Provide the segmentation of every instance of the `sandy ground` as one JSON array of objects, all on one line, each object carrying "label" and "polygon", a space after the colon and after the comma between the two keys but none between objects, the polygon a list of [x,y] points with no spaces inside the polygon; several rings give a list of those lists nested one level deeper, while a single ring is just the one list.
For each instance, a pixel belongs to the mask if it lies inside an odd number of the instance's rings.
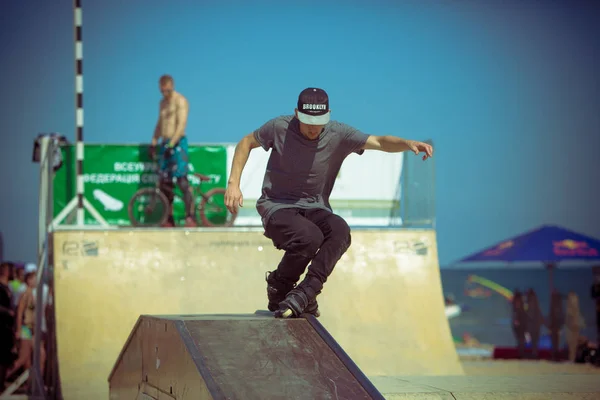
[{"label": "sandy ground", "polygon": [[527,360],[463,360],[462,364],[466,375],[506,375],[510,376],[533,375],[568,374],[600,374],[600,367],[595,367],[588,364],[577,364],[565,362],[533,361]]},{"label": "sandy ground", "polygon": [[386,399],[393,400],[489,400],[493,399],[548,400],[552,399],[561,400],[600,400],[600,368],[589,365],[561,362],[557,363],[546,361],[520,360],[482,360],[461,360],[466,375],[460,376],[382,376],[370,377],[371,381]]}]

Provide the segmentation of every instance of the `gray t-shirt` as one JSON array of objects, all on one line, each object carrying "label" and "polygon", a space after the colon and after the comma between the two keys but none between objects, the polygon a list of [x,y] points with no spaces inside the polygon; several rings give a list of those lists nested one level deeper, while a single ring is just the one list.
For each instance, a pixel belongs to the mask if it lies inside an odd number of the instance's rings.
[{"label": "gray t-shirt", "polygon": [[312,208],[322,208],[332,211],[329,202],[329,198],[342,163],[347,156],[353,152],[360,155],[365,151],[361,149],[369,135],[345,124],[332,120],[324,128],[318,139],[312,140],[306,138],[301,134],[298,120],[294,115],[278,117],[270,120],[253,133],[255,137],[265,151],[271,150],[264,177],[262,193],[256,204],[257,209],[262,218],[264,227],[273,213],[278,209],[294,207],[307,209]]}]

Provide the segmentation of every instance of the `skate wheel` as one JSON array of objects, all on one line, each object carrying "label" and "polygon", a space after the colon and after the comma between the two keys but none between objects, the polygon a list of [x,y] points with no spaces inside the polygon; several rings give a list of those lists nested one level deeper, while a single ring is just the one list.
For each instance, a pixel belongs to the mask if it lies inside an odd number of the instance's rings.
[{"label": "skate wheel", "polygon": [[288,318],[292,316],[293,315],[293,311],[291,309],[287,309],[282,313],[282,317],[284,318]]},{"label": "skate wheel", "polygon": [[293,311],[290,309],[288,308],[284,310],[280,309],[276,311],[275,312],[274,314],[275,318],[288,318],[293,316]]}]

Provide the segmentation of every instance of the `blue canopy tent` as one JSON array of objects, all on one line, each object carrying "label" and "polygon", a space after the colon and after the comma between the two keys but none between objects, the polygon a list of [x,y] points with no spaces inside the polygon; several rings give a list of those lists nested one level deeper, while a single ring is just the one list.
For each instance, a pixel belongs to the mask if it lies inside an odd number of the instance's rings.
[{"label": "blue canopy tent", "polygon": [[454,264],[469,263],[479,263],[500,262],[505,264],[522,266],[532,263],[543,264],[550,272],[550,290],[553,289],[552,270],[559,265],[572,266],[600,262],[600,240],[560,227],[552,225],[543,225],[533,230],[503,241],[481,251],[459,260]]}]

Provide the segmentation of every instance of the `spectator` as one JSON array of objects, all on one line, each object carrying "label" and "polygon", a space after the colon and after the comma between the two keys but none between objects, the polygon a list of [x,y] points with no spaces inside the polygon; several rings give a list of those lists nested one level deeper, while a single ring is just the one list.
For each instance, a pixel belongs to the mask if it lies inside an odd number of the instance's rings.
[{"label": "spectator", "polygon": [[24,293],[19,298],[16,316],[16,330],[15,335],[20,342],[18,358],[10,370],[7,375],[11,375],[22,367],[28,369],[31,365],[31,360],[33,352],[33,337],[35,330],[35,307],[36,303],[33,294],[33,290],[36,285],[36,270],[26,269],[25,280],[27,286]]},{"label": "spectator", "polygon": [[0,393],[4,391],[6,374],[8,369],[14,360],[12,351],[15,343],[13,330],[14,324],[14,313],[12,307],[12,295],[9,286],[11,267],[9,263],[2,263],[0,266]]},{"label": "spectator", "polygon": [[564,324],[564,314],[561,293],[554,289],[551,296],[549,315],[549,324],[548,328],[550,332],[552,348],[552,359],[557,362],[560,358],[560,333]]},{"label": "spectator", "polygon": [[11,267],[11,278],[9,282],[9,286],[13,294],[17,292],[19,288],[24,281],[24,266],[19,264],[9,263]]},{"label": "spectator", "polygon": [[[28,263],[23,267],[17,267],[17,271],[15,275],[15,279],[11,284],[11,288],[13,291],[13,305],[15,309],[18,307],[19,300],[21,296],[27,289],[27,285],[25,281],[25,276],[32,272],[36,273],[37,269],[36,265],[32,263]],[[18,276],[18,282],[16,280]]]},{"label": "spectator", "polygon": [[591,287],[591,298],[595,301],[596,315],[596,324],[597,336],[596,341],[600,344],[600,266],[593,267],[594,281]]},{"label": "spectator", "polygon": [[579,301],[577,294],[572,291],[568,293],[566,309],[566,339],[568,347],[568,353],[569,361],[574,362],[580,337],[580,332],[584,325],[583,318],[580,312]]},{"label": "spectator", "polygon": [[598,351],[598,347],[597,343],[591,342],[585,337],[580,335],[577,344],[576,350],[575,363],[589,363],[596,366],[600,367],[600,356]]},{"label": "spectator", "polygon": [[519,358],[523,358],[525,349],[525,335],[527,327],[527,316],[524,305],[523,296],[519,290],[515,290],[512,301],[512,325],[513,333],[516,339],[519,356]]},{"label": "spectator", "polygon": [[529,333],[531,341],[532,355],[534,359],[538,359],[538,350],[541,328],[541,327],[545,325],[544,318],[541,310],[536,292],[530,288],[527,293],[527,332]]}]

